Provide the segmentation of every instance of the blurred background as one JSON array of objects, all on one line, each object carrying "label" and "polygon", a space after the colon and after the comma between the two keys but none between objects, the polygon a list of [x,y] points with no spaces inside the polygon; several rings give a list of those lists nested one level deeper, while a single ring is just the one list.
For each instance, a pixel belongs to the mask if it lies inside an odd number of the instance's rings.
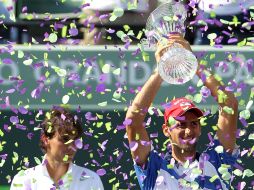
[{"label": "blurred background", "polygon": [[[96,172],[103,169],[106,173],[100,172],[105,189],[139,189],[133,166],[124,126],[125,113],[132,100],[153,71],[155,66],[154,50],[144,47],[141,41],[145,36],[145,24],[150,13],[158,6],[167,1],[145,0],[110,0],[106,1],[90,0],[0,0],[0,134],[0,189],[8,189],[13,177],[19,170],[35,166],[41,159],[43,155],[38,146],[40,133],[40,123],[44,118],[44,113],[55,105],[65,105],[81,118],[85,132],[83,138],[84,148],[80,150],[75,158],[75,162]],[[249,0],[221,1],[190,0],[183,2],[188,10],[185,38],[191,43],[193,50],[198,58],[220,76],[229,90],[234,91],[239,101],[238,142],[241,152],[240,157],[234,170],[234,177],[232,189],[253,189],[254,183],[253,177],[254,167],[252,163],[254,152],[254,131],[253,100],[254,96],[253,55],[254,35],[253,37],[254,1]],[[202,123],[203,133],[198,150],[204,150],[209,142],[208,135],[215,135],[218,108],[215,101],[207,94],[205,89],[196,77],[191,81],[181,86],[164,84],[157,96],[146,119],[146,125],[156,149],[163,154],[167,151],[167,140],[161,132],[163,105],[174,97],[187,96],[195,101],[207,114]]]}]

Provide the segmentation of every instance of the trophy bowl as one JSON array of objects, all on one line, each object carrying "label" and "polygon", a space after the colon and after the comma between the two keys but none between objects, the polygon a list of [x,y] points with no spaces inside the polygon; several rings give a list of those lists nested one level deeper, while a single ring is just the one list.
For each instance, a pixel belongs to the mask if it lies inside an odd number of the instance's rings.
[{"label": "trophy bowl", "polygon": [[[187,11],[184,5],[180,2],[175,2],[174,1],[170,2],[164,3],[157,7],[149,16],[146,25],[146,42],[150,48],[156,48],[158,44],[166,46],[168,41],[168,36],[173,33],[179,33],[184,36],[185,34],[185,21],[187,17]],[[163,80],[171,84],[182,84],[192,79],[196,72],[198,67],[198,62],[194,54],[190,51],[184,48],[179,43],[173,43],[173,45],[167,48],[164,52],[160,59],[158,63],[158,71]]]}]

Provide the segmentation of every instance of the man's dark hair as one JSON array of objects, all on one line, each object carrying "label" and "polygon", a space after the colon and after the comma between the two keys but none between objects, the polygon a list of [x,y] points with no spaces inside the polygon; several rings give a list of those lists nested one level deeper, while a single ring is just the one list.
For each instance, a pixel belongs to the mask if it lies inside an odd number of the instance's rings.
[{"label": "man's dark hair", "polygon": [[63,108],[58,106],[59,107],[53,107],[50,111],[46,113],[44,121],[41,124],[41,129],[42,127],[40,142],[39,144],[41,148],[43,153],[46,153],[46,148],[42,138],[43,136],[50,139],[53,138],[56,133],[58,133],[63,141],[66,142],[70,140],[75,140],[81,137],[83,132],[83,130],[79,120],[77,116],[72,115],[69,111]]}]

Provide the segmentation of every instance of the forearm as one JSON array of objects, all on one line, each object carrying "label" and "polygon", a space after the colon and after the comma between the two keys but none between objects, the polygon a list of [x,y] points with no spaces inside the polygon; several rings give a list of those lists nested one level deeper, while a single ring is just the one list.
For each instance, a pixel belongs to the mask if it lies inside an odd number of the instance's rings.
[{"label": "forearm", "polygon": [[238,106],[237,100],[232,92],[228,91],[225,90],[225,87],[223,83],[217,80],[213,74],[211,72],[204,68],[197,70],[197,75],[201,78],[205,86],[210,90],[211,94],[215,99],[221,108],[222,108],[225,106],[232,107],[232,109],[237,109],[237,104]]},{"label": "forearm", "polygon": [[155,71],[148,80],[142,88],[141,90],[136,96],[128,110],[127,115],[126,117],[129,118],[131,117],[133,122],[143,122],[144,119],[146,115],[148,109],[152,103],[160,87],[163,80],[161,78],[157,71]]},{"label": "forearm", "polygon": [[212,95],[218,103],[220,108],[219,111],[219,115],[217,127],[218,127],[217,131],[217,135],[220,141],[224,148],[230,152],[232,152],[233,149],[236,141],[237,121],[238,115],[238,102],[236,98],[233,93],[233,92],[226,91],[224,86],[221,82],[216,79],[212,73],[209,74],[209,71],[202,69],[197,72],[197,74],[202,80],[205,86],[210,90]]},{"label": "forearm", "polygon": [[[134,100],[128,110],[126,115],[126,119],[129,123],[126,127],[128,138],[132,151],[132,157],[136,160],[137,164],[142,165],[146,162],[148,156],[151,149],[151,145],[149,143],[149,137],[144,125],[143,125],[146,114],[158,91],[161,85],[162,81],[162,80],[157,71],[151,75],[151,76],[145,84],[141,90],[136,96]],[[137,147],[132,149],[132,147],[136,147],[135,146]]]}]

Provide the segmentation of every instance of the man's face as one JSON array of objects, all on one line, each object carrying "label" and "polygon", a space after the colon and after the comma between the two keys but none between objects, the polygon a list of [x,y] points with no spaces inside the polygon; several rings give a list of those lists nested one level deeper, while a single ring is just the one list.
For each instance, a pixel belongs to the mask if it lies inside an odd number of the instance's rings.
[{"label": "man's face", "polygon": [[176,146],[182,150],[187,152],[191,152],[196,151],[196,145],[199,137],[201,133],[201,131],[199,119],[193,112],[189,111],[186,112],[186,113],[177,120],[175,124],[169,127],[168,133],[171,140],[171,143],[175,146]]},{"label": "man's face", "polygon": [[72,162],[76,152],[76,149],[73,141],[69,138],[67,134],[62,136],[61,137],[57,131],[56,134],[51,139],[47,139],[46,147],[47,149],[47,156],[48,156],[55,160],[59,162],[68,163]]}]

